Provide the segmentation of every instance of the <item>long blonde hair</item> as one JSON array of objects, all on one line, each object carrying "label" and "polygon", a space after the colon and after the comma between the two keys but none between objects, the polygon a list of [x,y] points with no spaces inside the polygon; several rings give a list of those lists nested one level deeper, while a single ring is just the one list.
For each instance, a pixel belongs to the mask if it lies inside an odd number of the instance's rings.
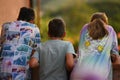
[{"label": "long blonde hair", "polygon": [[99,39],[103,38],[105,35],[108,35],[108,32],[106,28],[106,24],[108,24],[108,19],[105,13],[99,12],[95,13],[94,13],[91,18],[91,21],[88,26],[89,36],[93,38],[92,39],[96,40]]}]

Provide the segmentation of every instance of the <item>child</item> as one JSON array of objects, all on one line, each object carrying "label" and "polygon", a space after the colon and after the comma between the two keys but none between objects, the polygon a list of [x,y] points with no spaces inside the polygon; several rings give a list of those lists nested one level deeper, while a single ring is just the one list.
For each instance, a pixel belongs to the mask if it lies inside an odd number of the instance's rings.
[{"label": "child", "polygon": [[91,20],[89,23],[84,25],[81,31],[80,36],[79,46],[78,50],[79,54],[79,57],[75,66],[74,67],[73,72],[72,70],[70,80],[112,80],[112,68],[110,55],[113,54],[117,56],[119,56],[118,53],[118,45],[116,33],[113,28],[113,27],[108,24],[108,18],[106,14],[102,12],[97,12],[92,15]]},{"label": "child", "polygon": [[73,45],[68,41],[63,41],[63,39],[65,36],[65,25],[62,19],[56,18],[52,19],[49,23],[48,28],[48,35],[50,39],[46,42],[41,44],[37,50],[34,54],[30,61],[29,65],[32,67],[34,67],[38,66],[38,62],[40,66],[40,75],[39,73],[40,80],[67,80],[67,71],[71,72],[70,71],[72,70],[74,63],[73,54],[75,53],[74,50]]},{"label": "child", "polygon": [[34,24],[35,13],[33,9],[25,7],[21,7],[19,13],[18,17],[16,21],[9,22],[5,22],[2,26],[2,32],[1,36],[2,40],[0,39],[1,48],[0,57],[0,69],[1,67],[0,73],[0,77],[3,79],[0,79],[1,80],[8,80],[9,77],[11,77],[11,80],[27,80],[31,78],[30,75],[29,67],[28,62],[32,53],[32,52],[40,43],[40,32],[37,26],[37,25]]}]

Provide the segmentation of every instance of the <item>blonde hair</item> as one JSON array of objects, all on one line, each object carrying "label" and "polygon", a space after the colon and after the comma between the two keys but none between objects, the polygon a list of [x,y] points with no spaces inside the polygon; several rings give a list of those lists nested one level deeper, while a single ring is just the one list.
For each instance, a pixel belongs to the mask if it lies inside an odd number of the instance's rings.
[{"label": "blonde hair", "polygon": [[91,21],[88,26],[89,36],[93,38],[92,39],[96,40],[99,39],[103,38],[105,35],[108,35],[108,32],[106,28],[106,24],[108,24],[108,19],[105,13],[97,12],[98,13],[94,13],[91,18]]}]

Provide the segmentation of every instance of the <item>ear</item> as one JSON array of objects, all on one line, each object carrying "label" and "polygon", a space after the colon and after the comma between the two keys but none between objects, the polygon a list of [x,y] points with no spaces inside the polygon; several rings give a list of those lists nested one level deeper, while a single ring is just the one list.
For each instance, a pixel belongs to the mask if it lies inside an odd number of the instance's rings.
[{"label": "ear", "polygon": [[34,20],[30,20],[29,22],[34,24]]},{"label": "ear", "polygon": [[48,33],[47,31],[48,37],[50,37],[49,31]]},{"label": "ear", "polygon": [[66,35],[66,32],[64,32],[63,37],[67,36]]}]

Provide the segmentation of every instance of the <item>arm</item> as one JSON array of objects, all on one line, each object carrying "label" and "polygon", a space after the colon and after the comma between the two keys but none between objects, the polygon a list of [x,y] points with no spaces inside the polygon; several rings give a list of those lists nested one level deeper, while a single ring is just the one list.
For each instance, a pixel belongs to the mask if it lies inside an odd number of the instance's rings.
[{"label": "arm", "polygon": [[29,62],[29,66],[32,68],[39,66],[38,60],[36,58],[32,57]]},{"label": "arm", "polygon": [[34,50],[40,45],[41,41],[40,31],[38,27],[36,26],[35,25],[34,34],[34,44],[31,46],[35,49]]},{"label": "arm", "polygon": [[114,54],[118,55],[118,42],[116,32],[115,33],[114,29],[112,29],[113,31],[112,30],[113,34],[113,39],[112,46],[111,53]]},{"label": "arm", "polygon": [[34,36],[35,36],[34,39],[38,39],[33,41],[35,41],[32,47],[33,47],[33,48],[32,52],[30,56],[31,58],[29,62],[29,66],[32,68],[39,66],[39,62],[38,64],[39,60],[39,53],[37,53],[38,46],[40,45],[40,40],[41,42],[40,38],[41,40],[40,36],[40,32],[37,26],[36,25],[35,29],[34,33],[35,31]]},{"label": "arm", "polygon": [[38,47],[32,56],[29,61],[29,66],[32,68],[39,66],[39,60],[40,54],[39,53],[39,49]]},{"label": "arm", "polygon": [[118,44],[117,37],[116,33],[112,27],[111,33],[112,31],[113,35],[112,33],[113,38],[112,47],[110,54],[111,52],[111,60],[113,64],[116,63],[120,63],[119,59],[120,61],[120,59],[118,51]]},{"label": "arm", "polygon": [[79,51],[82,46],[83,48],[84,40],[85,42],[85,37],[88,31],[87,32],[88,24],[85,24],[82,28],[80,32],[79,40],[78,49],[78,53],[77,51],[78,55],[80,55],[80,51]]},{"label": "arm", "polygon": [[73,68],[74,64],[74,60],[73,55],[74,54],[68,53],[66,55],[66,67],[69,72],[71,72]]},{"label": "arm", "polygon": [[74,48],[72,44],[72,43],[69,42],[68,45],[66,55],[66,67],[69,73],[70,72],[71,72],[73,68],[74,64],[74,59],[73,54],[75,54]]},{"label": "arm", "polygon": [[1,28],[2,28],[1,31],[0,42],[1,46],[2,44],[5,40],[5,30],[6,32],[5,28],[8,23],[4,23]]},{"label": "arm", "polygon": [[0,43],[0,56],[1,58],[2,48],[2,44],[4,43],[6,36],[5,37],[6,31],[7,31],[10,24],[10,22],[7,22],[3,24],[1,28],[3,28],[1,30]]}]

